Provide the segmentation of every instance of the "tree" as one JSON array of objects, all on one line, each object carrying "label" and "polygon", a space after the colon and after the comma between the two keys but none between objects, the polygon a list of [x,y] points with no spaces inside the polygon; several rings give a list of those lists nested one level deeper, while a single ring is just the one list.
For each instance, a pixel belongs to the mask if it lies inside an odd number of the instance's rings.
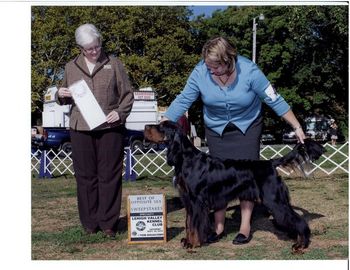
[{"label": "tree", "polygon": [[[40,111],[43,95],[48,86],[60,83],[65,63],[74,58],[79,52],[74,39],[74,31],[79,25],[89,22],[94,24],[101,30],[104,48],[111,54],[119,56],[125,65],[132,83],[135,89],[146,86],[151,86],[157,90],[160,106],[167,106],[183,88],[190,73],[200,58],[202,46],[211,37],[221,35],[225,36],[236,45],[241,55],[251,58],[252,44],[252,20],[262,12],[265,16],[265,21],[259,21],[257,36],[257,63],[277,90],[284,96],[300,119],[312,113],[334,116],[342,128],[347,134],[348,118],[348,11],[347,6],[249,6],[243,7],[231,6],[222,11],[216,11],[210,19],[200,15],[190,22],[191,11],[185,6],[120,6],[52,7],[32,7],[32,112]],[[265,123],[281,130],[283,126],[277,116],[269,110],[264,110]],[[195,103],[190,114],[193,122],[202,127],[201,111],[201,103]]]},{"label": "tree", "polygon": [[346,59],[348,59],[348,14],[346,6],[312,6],[302,9],[299,7],[292,8],[289,17],[291,22],[290,31],[294,33],[295,51],[294,55],[299,57],[292,59],[299,63],[293,77],[298,88],[303,97],[308,103],[310,109],[329,116],[335,117],[347,126],[348,88],[348,65]]},{"label": "tree", "polygon": [[194,44],[189,20],[190,12],[186,7],[172,6],[168,7],[160,6],[115,6],[95,7],[32,7],[32,112],[40,111],[43,95],[49,85],[60,84],[65,63],[74,58],[79,52],[74,40],[74,31],[80,25],[87,22],[95,24],[102,34],[104,47],[108,53],[119,56],[125,65],[135,89],[146,86],[151,86],[157,90],[160,105],[168,105],[172,99],[182,88],[191,69],[199,57],[193,54]]},{"label": "tree", "polygon": [[75,44],[74,37],[74,29],[83,21],[87,21],[87,18],[91,17],[92,12],[92,8],[82,9],[75,7],[50,7],[42,6],[32,8],[32,27],[31,58],[32,80],[31,84],[32,92],[32,112],[40,112],[42,105],[43,96],[47,88],[62,79],[62,74],[65,64],[79,51]]},{"label": "tree", "polygon": [[[223,35],[236,44],[240,54],[250,58],[252,49],[252,19],[262,13],[266,16],[264,21],[259,21],[257,36],[257,63],[277,90],[281,93],[292,107],[300,120],[304,119],[307,115],[316,113],[336,117],[342,124],[343,129],[347,134],[348,102],[348,68],[347,64],[348,54],[348,11],[346,6],[262,6],[260,7],[231,7],[221,12],[217,12],[210,18],[198,17],[195,23],[197,37],[203,41],[214,35]],[[264,110],[265,118],[265,124],[272,125],[281,130],[284,126],[275,124],[281,121],[269,110]]]}]

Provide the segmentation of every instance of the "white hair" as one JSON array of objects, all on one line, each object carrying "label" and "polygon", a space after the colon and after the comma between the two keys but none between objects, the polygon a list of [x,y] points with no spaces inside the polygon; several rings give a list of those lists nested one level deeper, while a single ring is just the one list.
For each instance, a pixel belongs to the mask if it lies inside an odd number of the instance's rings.
[{"label": "white hair", "polygon": [[83,24],[76,29],[75,34],[76,43],[80,46],[83,47],[97,40],[100,42],[101,42],[102,37],[100,33],[96,27],[92,24]]}]

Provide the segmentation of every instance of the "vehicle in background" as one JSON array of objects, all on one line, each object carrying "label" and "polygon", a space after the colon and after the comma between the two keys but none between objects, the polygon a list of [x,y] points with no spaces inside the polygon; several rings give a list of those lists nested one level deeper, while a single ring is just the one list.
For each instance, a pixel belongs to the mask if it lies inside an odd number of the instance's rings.
[{"label": "vehicle in background", "polygon": [[262,132],[261,139],[261,144],[266,145],[279,143],[280,141],[281,140],[277,139],[281,137],[272,129],[274,128],[269,127],[264,127]]},{"label": "vehicle in background", "polygon": [[[42,117],[43,123],[42,127],[36,126],[32,127],[32,147],[43,149],[53,149],[57,151],[63,150],[67,152],[71,152],[71,147],[69,131],[69,113],[72,105],[58,105],[55,99],[55,95],[58,90],[57,87],[49,87],[44,96],[44,100]],[[133,150],[140,149],[144,151],[150,148],[158,148],[158,146],[145,141],[143,136],[144,126],[148,124],[158,124],[162,113],[158,112],[158,107],[156,93],[151,87],[146,87],[134,92],[134,103],[130,114],[126,120],[126,134],[124,142],[125,146],[129,146]]]},{"label": "vehicle in background", "polygon": [[52,149],[58,152],[62,150],[67,153],[71,153],[71,146],[69,130],[68,129],[54,128],[45,128],[37,126],[33,126],[32,129],[32,138],[31,140],[32,148],[36,148],[42,150],[47,150]]},{"label": "vehicle in background", "polygon": [[262,134],[261,139],[261,143],[264,144],[273,144],[277,141],[276,140],[274,135],[270,133],[265,133],[267,134]]},{"label": "vehicle in background", "polygon": [[282,142],[286,144],[293,144],[297,142],[297,139],[295,135],[295,131],[288,127],[284,132],[282,136]]},{"label": "vehicle in background", "polygon": [[305,134],[307,137],[317,141],[323,142],[327,142],[328,134],[330,126],[330,118],[312,116],[314,117],[309,117],[305,119]]},{"label": "vehicle in background", "polygon": [[[70,134],[68,129],[56,128],[45,128],[34,126],[32,129],[32,137],[31,141],[33,149],[48,150],[52,149],[57,152],[62,150],[68,154],[72,150],[70,138]],[[139,149],[144,152],[152,148],[155,150],[158,150],[162,148],[161,146],[150,142],[145,141],[143,131],[131,130],[126,130],[124,140],[124,147],[130,147],[131,151],[133,152]]]},{"label": "vehicle in background", "polygon": [[135,151],[139,148],[142,152],[146,152],[150,149],[156,150],[155,151],[164,149],[164,145],[158,144],[145,140],[143,131],[126,129],[126,133],[124,139],[124,146],[126,147],[130,147],[131,152],[136,153]]},{"label": "vehicle in background", "polygon": [[[304,122],[303,127],[306,137],[310,138],[317,141],[324,143],[330,140],[331,135],[330,134],[330,123],[331,117],[312,116],[306,118]],[[283,143],[287,143],[287,144],[291,143],[293,144],[297,142],[294,130],[287,128],[283,134],[282,139]],[[345,142],[345,137],[338,128],[338,137],[337,142]]]}]

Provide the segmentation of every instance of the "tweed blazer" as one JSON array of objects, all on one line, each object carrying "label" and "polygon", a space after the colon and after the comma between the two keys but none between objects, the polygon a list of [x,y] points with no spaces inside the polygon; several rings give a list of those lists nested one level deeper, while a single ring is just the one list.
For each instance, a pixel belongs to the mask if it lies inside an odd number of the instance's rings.
[{"label": "tweed blazer", "polygon": [[[88,85],[100,106],[106,115],[113,110],[117,111],[121,119],[117,123],[109,124],[105,124],[96,128],[96,130],[109,128],[125,124],[126,119],[130,113],[134,100],[133,91],[129,81],[128,76],[121,61],[117,58],[112,56],[108,56],[102,51],[91,75],[85,61],[83,53],[81,54],[73,60],[66,64],[63,81],[61,87],[68,87],[77,81],[84,79]],[[59,98],[56,92],[56,100],[61,105],[72,104],[70,115],[70,128],[75,130],[88,131],[90,129],[72,98]]]}]

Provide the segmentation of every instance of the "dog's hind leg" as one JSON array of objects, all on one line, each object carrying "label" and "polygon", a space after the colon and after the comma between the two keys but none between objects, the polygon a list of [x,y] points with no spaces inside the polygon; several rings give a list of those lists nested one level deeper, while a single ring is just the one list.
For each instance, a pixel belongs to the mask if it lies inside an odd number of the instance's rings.
[{"label": "dog's hind leg", "polygon": [[292,246],[293,253],[300,253],[303,249],[307,248],[310,242],[310,230],[308,225],[304,219],[297,213],[293,209],[289,201],[288,189],[284,184],[279,178],[270,181],[266,181],[267,184],[263,185],[262,194],[262,201],[265,206],[269,208],[274,218],[277,225],[283,228],[287,231],[291,233],[295,233],[297,236],[297,242]]},{"label": "dog's hind leg", "polygon": [[298,214],[294,211],[290,205],[285,205],[273,202],[264,202],[264,205],[268,207],[271,211],[277,225],[283,228],[287,231],[291,233],[297,233],[297,242],[293,246],[293,252],[297,252],[304,249],[308,247],[310,240],[310,231],[309,227],[304,219]]}]

